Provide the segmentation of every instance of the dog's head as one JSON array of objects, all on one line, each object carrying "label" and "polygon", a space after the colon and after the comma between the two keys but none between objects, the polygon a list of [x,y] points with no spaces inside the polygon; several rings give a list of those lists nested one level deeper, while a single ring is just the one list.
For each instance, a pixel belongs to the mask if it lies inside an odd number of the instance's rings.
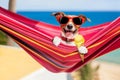
[{"label": "dog's head", "polygon": [[55,16],[57,20],[60,24],[62,31],[65,36],[65,37],[70,38],[72,38],[78,31],[78,30],[83,23],[88,20],[88,18],[82,15],[74,16],[76,15],[66,15],[62,12],[59,12],[51,14]]}]

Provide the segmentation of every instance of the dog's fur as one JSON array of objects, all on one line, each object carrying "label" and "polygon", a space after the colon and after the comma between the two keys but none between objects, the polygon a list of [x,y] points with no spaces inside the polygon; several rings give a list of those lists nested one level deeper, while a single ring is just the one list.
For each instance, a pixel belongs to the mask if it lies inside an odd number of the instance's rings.
[{"label": "dog's fur", "polygon": [[[81,25],[78,25],[74,24],[72,20],[69,20],[69,22],[65,24],[60,24],[61,29],[62,33],[61,32],[61,37],[65,38],[68,40],[63,40],[62,38],[55,36],[53,40],[53,44],[57,46],[61,43],[72,46],[76,46],[77,45],[73,42],[75,41],[71,41],[69,40],[74,40],[75,36],[80,34],[78,34],[78,31]],[[60,19],[65,16],[66,17],[71,17],[69,18],[78,17],[82,20],[82,25],[86,20],[90,20],[89,19],[82,15],[77,16],[73,15],[66,15],[62,12],[56,12],[58,13],[53,13],[53,14],[56,18],[59,23],[60,23]],[[88,51],[86,47],[85,48],[84,43],[82,46],[78,47],[78,49],[79,53],[86,54]],[[70,26],[71,26],[73,27],[69,29]],[[67,32],[68,31],[70,32]]]}]

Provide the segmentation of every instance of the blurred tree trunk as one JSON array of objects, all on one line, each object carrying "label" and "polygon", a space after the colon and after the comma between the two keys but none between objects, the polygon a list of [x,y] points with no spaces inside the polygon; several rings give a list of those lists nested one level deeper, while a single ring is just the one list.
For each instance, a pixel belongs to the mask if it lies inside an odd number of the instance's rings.
[{"label": "blurred tree trunk", "polygon": [[16,12],[16,0],[9,0],[9,9],[8,7],[9,11]]},{"label": "blurred tree trunk", "polygon": [[[16,13],[16,0],[9,0],[9,2],[8,7],[9,5],[8,10],[15,13]],[[14,46],[15,44],[15,42],[8,36],[7,35],[8,38],[7,45]]]}]

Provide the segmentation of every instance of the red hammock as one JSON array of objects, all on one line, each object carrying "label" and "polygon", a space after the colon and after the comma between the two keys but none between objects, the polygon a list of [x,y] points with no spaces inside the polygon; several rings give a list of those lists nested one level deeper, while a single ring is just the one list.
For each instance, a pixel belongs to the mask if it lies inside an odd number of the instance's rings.
[{"label": "red hammock", "polygon": [[58,47],[54,46],[52,42],[52,40],[54,37],[55,36],[60,36],[60,28],[56,26],[45,23],[32,20],[19,15],[8,11],[2,8],[0,8],[0,30],[1,30],[13,38],[15,41],[17,43],[29,54],[37,61],[47,69],[53,72],[71,72],[78,69],[82,66],[84,65],[91,60],[92,60],[107,53],[116,49],[120,48],[120,17],[115,20],[112,22],[99,25],[87,28],[81,28],[79,31],[84,37],[86,41],[85,44],[85,46],[87,46],[89,52],[85,56],[84,62],[82,62],[76,47],[72,46],[65,45],[61,43]]}]

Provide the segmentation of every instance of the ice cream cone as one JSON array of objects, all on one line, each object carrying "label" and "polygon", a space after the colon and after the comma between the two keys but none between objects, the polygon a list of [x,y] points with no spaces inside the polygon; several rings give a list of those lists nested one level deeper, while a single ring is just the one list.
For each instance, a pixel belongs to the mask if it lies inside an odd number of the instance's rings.
[{"label": "ice cream cone", "polygon": [[80,56],[83,63],[84,61],[84,54],[80,54]]}]

